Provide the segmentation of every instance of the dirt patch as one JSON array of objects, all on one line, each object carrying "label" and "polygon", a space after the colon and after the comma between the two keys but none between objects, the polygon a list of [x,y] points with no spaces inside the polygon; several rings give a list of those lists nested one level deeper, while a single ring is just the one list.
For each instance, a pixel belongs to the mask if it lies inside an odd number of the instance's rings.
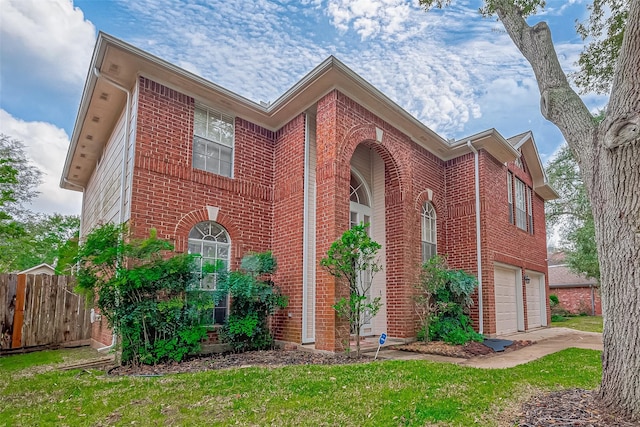
[{"label": "dirt patch", "polygon": [[482,356],[487,357],[506,352],[514,351],[533,344],[533,342],[528,340],[513,341],[513,344],[508,347],[502,352],[497,353],[489,347],[479,342],[470,342],[464,345],[453,345],[438,341],[430,342],[413,342],[408,344],[393,346],[392,349],[396,350],[414,352],[424,354],[432,354],[444,356],[469,359],[475,357]]},{"label": "dirt patch", "polygon": [[271,350],[267,351],[254,351],[237,354],[219,354],[203,357],[195,357],[179,363],[164,363],[155,365],[131,366],[120,366],[112,369],[108,372],[113,375],[159,375],[177,373],[197,372],[238,367],[277,367],[291,365],[330,365],[355,363],[373,360],[367,356],[363,356],[359,359],[342,354],[331,354],[315,353],[299,350]]},{"label": "dirt patch", "polygon": [[519,427],[565,427],[631,427],[638,426],[638,424],[601,406],[597,400],[596,391],[577,389],[569,389],[536,396],[523,405],[517,421]]}]

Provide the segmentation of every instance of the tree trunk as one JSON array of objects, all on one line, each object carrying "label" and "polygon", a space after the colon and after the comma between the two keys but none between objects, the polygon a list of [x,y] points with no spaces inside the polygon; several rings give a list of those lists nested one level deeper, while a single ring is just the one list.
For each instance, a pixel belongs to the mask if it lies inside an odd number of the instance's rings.
[{"label": "tree trunk", "polygon": [[586,107],[570,86],[558,62],[548,26],[543,21],[530,28],[512,0],[493,0],[492,4],[511,38],[532,66],[540,89],[542,114],[559,127],[577,159],[592,204],[600,266],[604,327],[603,375],[599,395],[605,405],[622,411],[635,420],[640,420],[640,71],[640,0],[631,1],[625,34],[605,118],[601,124],[597,125]]}]

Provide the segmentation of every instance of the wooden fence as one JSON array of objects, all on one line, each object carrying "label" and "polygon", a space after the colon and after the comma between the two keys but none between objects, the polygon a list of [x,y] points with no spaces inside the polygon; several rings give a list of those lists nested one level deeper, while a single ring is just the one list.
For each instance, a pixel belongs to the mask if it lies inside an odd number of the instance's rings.
[{"label": "wooden fence", "polygon": [[85,297],[72,293],[75,283],[72,277],[64,276],[12,274],[0,274],[0,350],[4,351],[22,348],[77,344],[88,344],[91,336],[90,307],[86,303]]}]

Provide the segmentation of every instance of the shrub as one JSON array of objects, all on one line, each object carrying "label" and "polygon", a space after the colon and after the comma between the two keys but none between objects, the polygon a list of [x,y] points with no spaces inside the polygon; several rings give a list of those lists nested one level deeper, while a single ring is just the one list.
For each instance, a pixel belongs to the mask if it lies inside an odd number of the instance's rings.
[{"label": "shrub", "polygon": [[226,323],[220,331],[221,340],[233,346],[234,351],[238,352],[273,348],[273,337],[269,328],[269,316],[273,315],[277,310],[287,307],[287,298],[281,294],[271,278],[277,267],[277,262],[270,252],[245,254],[241,262],[241,270],[228,273],[224,271],[219,272],[217,288],[215,297],[218,301],[228,294],[231,298],[230,313]]},{"label": "shrub", "polygon": [[76,261],[79,265],[77,290],[87,295],[90,300],[95,302],[111,328],[120,336],[121,362],[125,364],[153,364],[169,360],[180,361],[189,354],[199,351],[201,341],[206,335],[206,330],[199,321],[199,311],[213,306],[212,298],[203,292],[191,291],[199,281],[199,274],[195,274],[194,256],[182,254],[169,257],[173,248],[170,243],[157,238],[153,229],[148,239],[124,241],[128,231],[126,227],[108,224],[93,230],[79,249]]},{"label": "shrub", "polygon": [[435,255],[423,265],[419,284],[416,286],[419,292],[414,298],[415,306],[421,323],[417,338],[421,340],[440,340],[453,344],[463,344],[470,341],[482,341],[483,337],[472,328],[471,320],[468,316],[469,307],[474,303],[471,296],[477,286],[477,279],[462,270],[448,270],[444,258]]},{"label": "shrub", "polygon": [[[349,333],[355,335],[357,357],[360,357],[360,330],[371,318],[375,316],[382,306],[381,297],[371,297],[370,292],[373,279],[376,273],[382,270],[377,258],[377,252],[382,246],[370,238],[367,229],[370,224],[359,224],[344,232],[341,237],[334,241],[327,252],[327,256],[321,260],[321,264],[332,275],[340,280],[342,284],[348,286],[349,292],[349,298],[342,297],[332,306],[340,317],[348,319],[349,323]],[[349,345],[346,350],[350,350]]]},{"label": "shrub", "polygon": [[549,297],[550,301],[550,306],[553,307],[557,306],[559,303],[559,299],[557,295],[553,294],[552,293]]}]

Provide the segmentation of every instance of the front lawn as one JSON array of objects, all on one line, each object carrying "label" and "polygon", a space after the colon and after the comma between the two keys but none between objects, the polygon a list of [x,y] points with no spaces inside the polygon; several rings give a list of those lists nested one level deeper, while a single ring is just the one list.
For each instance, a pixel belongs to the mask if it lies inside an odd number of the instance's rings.
[{"label": "front lawn", "polygon": [[[158,425],[353,425],[422,425],[439,422],[454,426],[481,425],[496,425],[499,416],[512,418],[519,404],[533,393],[572,387],[592,389],[598,385],[601,373],[600,351],[569,349],[528,364],[505,370],[484,370],[423,361],[393,361],[348,365],[320,366],[291,366],[279,368],[244,368],[157,377],[111,377],[102,372],[85,370],[57,371],[36,363],[34,354],[0,358],[0,425]],[[38,358],[45,364],[68,356],[51,356]]]},{"label": "front lawn", "polygon": [[588,332],[596,332],[603,333],[603,318],[600,316],[573,316],[571,317],[563,317],[564,320],[558,321],[552,321],[551,327],[565,327]]}]

